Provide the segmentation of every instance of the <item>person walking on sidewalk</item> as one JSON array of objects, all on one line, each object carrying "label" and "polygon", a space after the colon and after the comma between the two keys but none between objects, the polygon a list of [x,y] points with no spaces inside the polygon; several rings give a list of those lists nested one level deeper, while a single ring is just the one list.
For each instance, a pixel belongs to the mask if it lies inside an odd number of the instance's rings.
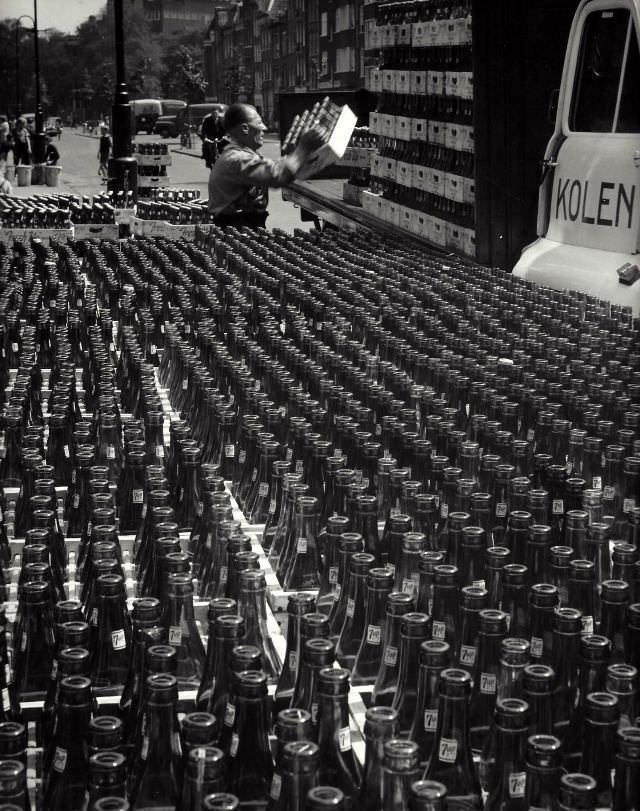
[{"label": "person walking on sidewalk", "polygon": [[104,124],[101,128],[101,134],[98,153],[99,165],[98,173],[101,178],[101,183],[106,183],[108,176],[108,161],[111,151],[111,139],[108,133],[108,129]]},{"label": "person walking on sidewalk", "polygon": [[253,106],[239,103],[230,106],[224,117],[224,126],[228,142],[211,169],[209,180],[209,210],[214,215],[215,223],[221,227],[232,226],[236,228],[248,227],[254,229],[265,227],[268,202],[268,187],[284,187],[293,180],[310,154],[323,144],[322,136],[313,130],[304,133],[297,147],[291,154],[276,161],[263,157],[259,151],[263,145],[266,127],[259,113]]}]

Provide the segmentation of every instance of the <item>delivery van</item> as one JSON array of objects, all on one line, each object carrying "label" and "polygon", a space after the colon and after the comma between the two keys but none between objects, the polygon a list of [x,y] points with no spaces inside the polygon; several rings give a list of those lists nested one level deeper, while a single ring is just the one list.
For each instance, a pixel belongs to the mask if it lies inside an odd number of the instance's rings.
[{"label": "delivery van", "polygon": [[134,134],[142,130],[152,134],[156,120],[163,114],[161,102],[159,99],[140,99],[131,101],[130,104],[132,115],[133,130]]},{"label": "delivery van", "polygon": [[558,98],[554,132],[549,142],[543,161],[538,203],[537,240],[526,247],[514,269],[514,274],[556,289],[574,289],[618,304],[631,306],[636,317],[640,312],[640,0],[583,0],[576,11],[571,28]]}]

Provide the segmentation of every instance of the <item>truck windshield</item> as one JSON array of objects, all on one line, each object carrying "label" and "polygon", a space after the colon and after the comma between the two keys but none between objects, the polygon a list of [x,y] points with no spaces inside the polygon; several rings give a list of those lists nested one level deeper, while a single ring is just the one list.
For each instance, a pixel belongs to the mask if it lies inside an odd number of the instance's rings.
[{"label": "truck windshield", "polygon": [[637,34],[632,16],[628,9],[617,8],[594,11],[588,15],[583,27],[572,102],[569,120],[571,129],[577,132],[640,133],[640,106],[637,95],[640,79],[640,57]]}]

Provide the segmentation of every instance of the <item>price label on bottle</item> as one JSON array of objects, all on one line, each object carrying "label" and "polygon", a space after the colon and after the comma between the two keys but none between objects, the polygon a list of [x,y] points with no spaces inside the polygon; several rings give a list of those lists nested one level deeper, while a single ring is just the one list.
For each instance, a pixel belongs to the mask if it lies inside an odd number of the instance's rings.
[{"label": "price label on bottle", "polygon": [[164,458],[165,454],[165,450],[163,445],[159,445],[155,446],[155,454],[156,458]]},{"label": "price label on bottle", "polygon": [[503,502],[497,502],[496,505],[496,517],[502,518],[506,517],[507,513],[507,504]]},{"label": "price label on bottle", "polygon": [[346,614],[347,616],[352,618],[354,616],[354,612],[355,604],[353,599],[349,598],[347,601]]},{"label": "price label on bottle", "polygon": [[562,499],[555,499],[552,503],[552,514],[557,515],[564,515],[564,503]]},{"label": "price label on bottle", "polygon": [[535,436],[535,431],[531,428],[527,430],[526,438],[527,442],[532,442]]},{"label": "price label on bottle", "polygon": [[402,592],[408,594],[412,596],[414,595],[416,589],[416,585],[413,579],[406,579],[406,578],[402,580]]},{"label": "price label on bottle", "polygon": [[465,645],[461,645],[460,654],[460,665],[474,665],[476,657],[476,650],[475,646]]},{"label": "price label on bottle", "polygon": [[445,623],[434,620],[432,624],[432,638],[438,640],[444,640],[446,632],[446,627]]},{"label": "price label on bottle", "polygon": [[594,620],[593,616],[586,615],[581,618],[582,628],[582,634],[594,634]]},{"label": "price label on bottle", "polygon": [[68,757],[67,750],[61,747],[56,747],[53,762],[53,768],[57,771],[62,773],[65,769]]},{"label": "price label on bottle", "polygon": [[168,641],[170,645],[178,647],[181,645],[182,637],[182,632],[180,626],[170,626],[169,630]]},{"label": "price label on bottle", "polygon": [[384,664],[392,667],[396,665],[398,658],[398,648],[391,646],[387,646],[384,652]]},{"label": "price label on bottle", "polygon": [[225,710],[224,720],[224,724],[229,727],[233,726],[235,719],[235,704],[227,703]]},{"label": "price label on bottle", "polygon": [[258,468],[253,468],[252,472],[251,481],[252,483],[256,481],[258,472],[257,469]]},{"label": "price label on bottle", "polygon": [[296,671],[298,666],[298,656],[296,651],[290,651],[288,658],[288,668],[292,671]]},{"label": "price label on bottle", "polygon": [[74,494],[73,503],[73,508],[76,509],[79,507],[80,497],[78,493]]},{"label": "price label on bottle", "polygon": [[13,352],[16,353],[18,352],[19,348],[19,347],[18,343],[14,342],[12,342],[11,347]]},{"label": "price label on bottle", "polygon": [[426,709],[424,712],[423,721],[424,731],[435,732],[437,728],[438,716],[438,709]]},{"label": "price label on bottle", "polygon": [[526,782],[526,772],[520,772],[518,773],[511,773],[508,778],[509,796],[513,798],[522,798],[525,796]]},{"label": "price label on bottle", "polygon": [[115,651],[126,649],[126,639],[124,630],[117,630],[111,632],[111,636],[112,646]]},{"label": "price label on bottle", "polygon": [[311,715],[312,723],[315,724],[317,723],[318,709],[318,703],[316,702],[312,702],[311,709]]},{"label": "price label on bottle", "polygon": [[530,644],[530,655],[535,658],[540,658],[543,653],[543,639],[535,637],[531,637]]},{"label": "price label on bottle", "polygon": [[278,773],[274,772],[270,789],[270,797],[274,800],[278,800],[280,796],[282,785],[282,779]]},{"label": "price label on bottle", "polygon": [[441,762],[452,763],[456,761],[457,755],[458,744],[455,739],[445,738],[441,738],[440,741],[438,751],[438,757]]},{"label": "price label on bottle", "polygon": [[307,553],[308,543],[306,538],[298,538],[297,543],[297,552],[304,554]]},{"label": "price label on bottle", "polygon": [[295,470],[296,473],[303,473],[303,470],[304,464],[303,460],[300,459],[296,461]]},{"label": "price label on bottle", "polygon": [[381,628],[378,626],[368,625],[367,632],[367,643],[374,645],[380,645],[381,639]]},{"label": "price label on bottle", "polygon": [[240,450],[238,456],[238,460],[239,464],[244,464],[246,457],[246,451],[244,450]]},{"label": "price label on bottle", "polygon": [[234,458],[235,454],[235,446],[232,444],[227,444],[229,445],[225,445],[224,449],[225,457],[228,458]]},{"label": "price label on bottle", "polygon": [[269,507],[268,511],[269,515],[274,515],[276,511],[276,499],[271,499],[269,505]]},{"label": "price label on bottle", "polygon": [[493,694],[496,692],[497,684],[497,678],[496,674],[490,673],[481,673],[480,682],[480,692],[484,694]]},{"label": "price label on bottle", "polygon": [[92,610],[91,614],[91,618],[90,620],[92,625],[97,626],[98,622],[98,609],[99,608],[95,607]]},{"label": "price label on bottle", "polygon": [[143,504],[143,499],[144,493],[142,489],[134,489],[132,492],[132,499],[134,504]]},{"label": "price label on bottle", "polygon": [[339,750],[343,752],[351,750],[351,738],[350,729],[348,726],[339,729],[338,734]]},{"label": "price label on bottle", "polygon": [[188,388],[188,379],[183,379],[182,384],[182,390],[186,391]]},{"label": "price label on bottle", "polygon": [[623,501],[623,512],[628,513],[635,509],[636,503],[635,498],[625,498]]},{"label": "price label on bottle", "polygon": [[230,756],[235,758],[237,754],[238,750],[239,742],[239,737],[237,733],[233,733],[231,739],[229,751]]},{"label": "price label on bottle", "polygon": [[293,447],[288,447],[286,453],[285,458],[288,462],[292,460],[293,454]]},{"label": "price label on bottle", "polygon": [[224,583],[226,583],[228,578],[228,567],[226,566],[221,566],[220,569],[219,578],[219,582]]},{"label": "price label on bottle", "polygon": [[486,585],[484,580],[473,580],[471,584],[474,587],[484,589]]},{"label": "price label on bottle", "polygon": [[336,603],[339,600],[341,592],[341,587],[340,583],[336,583],[335,594],[335,599]]},{"label": "price label on bottle", "polygon": [[261,483],[259,484],[258,493],[259,497],[263,498],[267,496],[269,492],[269,487],[268,483]]},{"label": "price label on bottle", "polygon": [[448,518],[448,514],[449,510],[448,506],[446,503],[442,503],[440,507],[440,514],[441,518],[445,519]]},{"label": "price label on bottle", "polygon": [[109,444],[106,448],[106,458],[109,459],[115,459],[116,455],[115,451],[115,447]]},{"label": "price label on bottle", "polygon": [[605,486],[603,490],[603,500],[613,500],[615,497],[615,488],[611,486]]},{"label": "price label on bottle", "polygon": [[195,512],[197,516],[201,516],[203,513],[203,502],[199,501],[196,501],[194,507],[195,505]]},{"label": "price label on bottle", "polygon": [[7,713],[10,709],[10,703],[9,690],[5,686],[2,690],[2,700],[3,710]]},{"label": "price label on bottle", "polygon": [[602,479],[600,476],[596,476],[592,478],[592,488],[595,489],[602,489]]},{"label": "price label on bottle", "polygon": [[328,578],[330,584],[336,584],[338,581],[338,574],[339,570],[338,567],[329,567]]}]

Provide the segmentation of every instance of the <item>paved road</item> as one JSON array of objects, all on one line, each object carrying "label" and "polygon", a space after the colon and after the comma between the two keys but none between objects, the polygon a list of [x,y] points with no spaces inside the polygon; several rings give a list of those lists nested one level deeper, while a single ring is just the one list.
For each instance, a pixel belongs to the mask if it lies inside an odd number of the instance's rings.
[{"label": "paved road", "polygon": [[[61,140],[55,142],[61,155],[60,164],[62,168],[59,191],[81,195],[92,195],[106,188],[99,181],[97,156],[98,138],[67,129],[63,131]],[[200,158],[199,139],[194,139],[194,148],[190,150],[181,149],[177,141],[167,141],[172,157],[172,166],[168,167],[170,183],[168,187],[199,189],[202,198],[206,198],[208,171]],[[291,233],[296,228],[310,229],[309,223],[301,223],[299,210],[290,203],[282,201],[279,190],[273,190],[270,195],[268,227],[281,229]],[[17,196],[24,197],[56,191],[43,186],[16,187],[14,191]],[[277,159],[279,152],[276,140],[270,139],[265,144],[263,152],[268,157]],[[158,136],[139,135],[135,140],[144,142],[163,141]]]}]

